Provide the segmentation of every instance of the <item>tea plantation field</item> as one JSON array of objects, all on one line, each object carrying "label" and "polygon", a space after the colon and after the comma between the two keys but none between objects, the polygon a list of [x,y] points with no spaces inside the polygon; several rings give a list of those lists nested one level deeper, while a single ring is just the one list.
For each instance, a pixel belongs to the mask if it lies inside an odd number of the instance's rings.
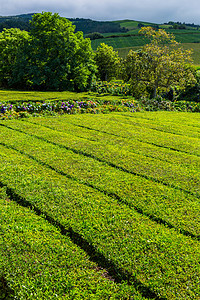
[{"label": "tea plantation field", "polygon": [[[145,44],[150,43],[148,39],[138,34],[139,29],[136,27],[132,27],[132,22],[128,22],[126,23],[130,24],[130,28],[128,25],[124,27],[131,29],[127,33],[119,34],[120,33],[115,34],[111,33],[104,34],[104,38],[93,40],[92,39],[91,43],[93,50],[96,50],[98,46],[102,43],[104,43],[112,47],[118,52],[119,56],[125,58],[129,51],[131,50],[135,51],[142,48]],[[199,54],[200,48],[200,32],[196,30],[168,30],[168,33],[174,34],[176,41],[180,43],[180,45],[184,50],[188,49],[192,50],[192,58],[195,65],[200,65],[200,58]],[[124,26],[126,22],[121,24]]]},{"label": "tea plantation field", "polygon": [[64,115],[53,117],[41,117],[13,120],[0,120],[0,299],[162,299],[200,299],[200,117],[198,113],[176,112],[143,112],[133,113],[125,113]]}]

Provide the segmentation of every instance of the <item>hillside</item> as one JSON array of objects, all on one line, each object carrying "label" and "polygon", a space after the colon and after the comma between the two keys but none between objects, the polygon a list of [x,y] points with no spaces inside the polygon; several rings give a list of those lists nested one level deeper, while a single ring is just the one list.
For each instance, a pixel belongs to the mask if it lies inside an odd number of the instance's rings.
[{"label": "hillside", "polygon": [[[128,31],[129,30],[124,27],[119,24],[121,23],[109,21],[95,21],[90,19],[78,18],[68,18],[76,27],[76,31],[81,31],[85,34],[95,32],[105,33],[124,32]],[[4,27],[5,28],[12,28],[14,27],[19,28],[23,30],[29,30],[30,28],[29,21],[32,19],[33,13],[31,14],[27,14],[12,16],[0,16],[0,31],[2,31]]]},{"label": "hillside", "polygon": [[[167,24],[161,24],[139,21],[129,20],[107,21],[97,21],[89,19],[79,18],[68,18],[76,27],[76,31],[83,31],[84,34],[95,32],[103,33],[107,36],[114,32],[114,35],[123,34],[127,32],[129,35],[133,34],[137,34],[138,30],[143,26],[151,26],[157,28],[163,28],[167,30],[177,30],[178,33],[181,29],[182,34],[184,29],[186,31],[183,33],[188,33],[188,30],[194,30],[199,29],[199,25],[191,24],[182,24],[170,22]],[[26,30],[30,28],[29,25],[29,21],[31,20],[34,13],[24,14],[13,16],[0,16],[0,32],[4,28],[10,28],[15,27]]]},{"label": "hillside", "polygon": [[[200,34],[199,25],[192,24],[188,24],[177,22],[170,22],[163,24],[152,23],[141,21],[128,20],[106,21],[95,21],[90,19],[78,18],[68,18],[76,27],[76,31],[82,31],[86,37],[89,33],[98,32],[103,37],[96,39],[92,40],[92,47],[95,51],[101,43],[105,43],[113,47],[117,52],[118,50],[120,56],[125,57],[130,49],[136,50],[142,47],[147,41],[142,37],[138,33],[138,32],[142,26],[152,26],[156,28],[160,28],[164,29],[169,32],[174,34],[177,41],[181,43],[184,49],[193,49],[193,57],[195,66],[200,64],[200,58],[199,54],[200,50]],[[29,30],[30,28],[29,22],[33,16],[33,12],[32,14],[25,14],[14,16],[0,16],[0,32],[5,28],[19,27],[22,30]]]}]

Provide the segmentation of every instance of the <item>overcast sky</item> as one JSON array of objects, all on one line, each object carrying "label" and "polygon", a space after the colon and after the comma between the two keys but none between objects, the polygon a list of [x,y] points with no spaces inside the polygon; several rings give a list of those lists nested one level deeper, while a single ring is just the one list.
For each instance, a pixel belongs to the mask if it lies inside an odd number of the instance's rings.
[{"label": "overcast sky", "polygon": [[128,19],[140,21],[146,21],[158,23],[162,23],[170,21],[176,21],[200,24],[200,0],[164,0],[166,1],[158,0],[119,0],[0,0],[0,15],[4,16],[46,11],[55,12],[59,13],[61,16],[69,18],[89,18],[95,20],[119,20]]}]

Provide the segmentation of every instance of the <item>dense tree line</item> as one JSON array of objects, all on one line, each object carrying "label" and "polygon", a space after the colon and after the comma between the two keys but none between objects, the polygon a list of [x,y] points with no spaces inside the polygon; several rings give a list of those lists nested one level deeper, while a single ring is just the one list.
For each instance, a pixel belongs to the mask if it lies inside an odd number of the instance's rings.
[{"label": "dense tree line", "polygon": [[138,52],[130,51],[125,59],[121,59],[113,48],[103,43],[99,46],[95,53],[91,47],[91,39],[83,37],[83,33],[79,31],[75,33],[75,26],[68,20],[50,12],[45,12],[41,14],[34,14],[32,21],[30,23],[30,31],[25,31],[15,28],[3,30],[0,34],[0,85],[3,87],[9,87],[21,89],[54,90],[62,90],[83,91],[89,89],[94,78],[98,78],[103,81],[108,81],[114,78],[118,78],[122,79],[130,84],[130,89],[133,95],[138,98],[144,96],[155,98],[157,95],[168,92],[175,87],[181,90],[188,86],[194,85],[196,81],[195,73],[191,66],[191,52],[183,49],[179,47],[173,36],[161,29],[157,30],[151,27],[142,27],[139,33],[144,35],[149,39],[149,43]]},{"label": "dense tree line", "polygon": [[[75,32],[80,31],[81,31],[85,34],[96,32],[103,33],[126,32],[129,30],[125,28],[121,28],[120,24],[115,22],[105,21],[95,21],[90,19],[78,18],[68,18],[68,20],[72,22],[72,24],[76,26],[75,28]],[[0,17],[0,31],[1,31],[5,28],[9,29],[10,28],[20,28],[18,29],[29,31],[31,27],[30,22],[35,14],[23,14],[25,15],[12,16],[4,17]]]},{"label": "dense tree line", "polygon": [[193,23],[177,22],[170,21],[167,23],[163,23],[166,25],[171,25],[171,28],[176,29],[187,29],[188,27],[192,28],[190,27],[194,28],[199,29],[199,27],[200,25],[197,25]]},{"label": "dense tree line", "polygon": [[4,28],[8,29],[13,28],[20,28],[18,29],[29,31],[30,29],[30,23],[29,23],[32,18],[33,14],[24,14],[22,15],[14,16],[0,17],[0,32],[2,32]]},{"label": "dense tree line", "polygon": [[19,28],[19,29],[28,31],[30,30],[30,26],[29,22],[21,20],[17,20],[13,19],[14,20],[5,20],[1,22],[0,23],[0,32],[2,32],[4,28],[10,29],[11,28]]},{"label": "dense tree line", "polygon": [[76,30],[78,31],[82,31],[85,34],[96,32],[102,33],[126,32],[129,30],[123,27],[121,28],[120,24],[118,23],[107,21],[96,21],[89,19],[83,19],[77,18],[75,19],[68,19],[76,26]]},{"label": "dense tree line", "polygon": [[52,14],[48,12],[40,14],[35,14],[30,24],[30,32],[22,31],[16,28],[4,30],[0,35],[0,82],[2,86],[9,87],[48,90],[74,90],[78,91],[87,89],[90,84],[95,72],[95,64],[93,58],[93,53],[90,40],[83,38],[83,33],[79,32],[75,33],[75,26],[65,18],[61,18],[58,14]]}]

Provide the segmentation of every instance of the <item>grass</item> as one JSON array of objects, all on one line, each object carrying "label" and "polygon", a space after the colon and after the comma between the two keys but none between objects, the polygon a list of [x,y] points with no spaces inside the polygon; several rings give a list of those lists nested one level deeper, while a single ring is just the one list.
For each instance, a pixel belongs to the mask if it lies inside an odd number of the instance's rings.
[{"label": "grass", "polygon": [[0,295],[1,299],[15,299],[16,294],[18,299],[56,299],[60,297],[67,299],[90,299],[96,295],[96,299],[106,299],[110,298],[119,299],[122,297],[122,291],[126,294],[134,293],[137,299],[142,299],[136,291],[132,287],[120,286],[109,280],[108,272],[104,269],[100,269],[97,264],[91,261],[89,255],[79,247],[67,236],[62,231],[51,224],[28,207],[23,207],[15,202],[10,200],[5,188],[0,188],[1,234],[4,240],[0,240],[0,251],[1,257],[0,261],[1,267],[0,275],[2,286],[0,284]]},{"label": "grass", "polygon": [[199,223],[200,172],[200,136],[199,113],[159,112],[144,112],[142,113],[115,113],[104,115],[68,115],[53,117],[41,117],[18,120],[0,121],[0,159],[4,163],[0,165],[0,185],[2,190],[0,200],[0,226],[4,240],[0,248],[1,279],[2,285],[0,290],[3,296],[27,299],[120,299],[198,299],[200,295],[199,287],[200,231]]},{"label": "grass", "polygon": [[135,34],[137,35],[129,36],[111,37],[104,38],[91,41],[91,43],[93,50],[96,50],[98,46],[102,43],[108,44],[108,45],[113,47],[114,49],[119,48],[131,47],[140,46],[140,47],[146,44],[147,43],[147,39],[144,38],[139,35]]},{"label": "grass", "polygon": [[182,44],[183,49],[187,50],[188,49],[192,49],[193,52],[192,55],[194,65],[200,65],[200,54],[199,56],[200,48],[200,43],[186,43]]},{"label": "grass", "polygon": [[52,92],[26,91],[21,91],[1,89],[0,92],[1,101],[4,102],[4,101],[8,101],[12,103],[19,101],[34,101],[34,102],[47,100],[51,101],[52,100],[68,100],[72,99],[74,100],[89,99],[96,96],[92,92],[91,94],[85,93],[77,93],[65,91],[61,92]]},{"label": "grass", "polygon": [[[122,38],[117,38],[101,39],[93,41],[92,44],[93,48],[95,49],[103,42],[111,46],[117,51],[118,51],[120,57],[124,57],[124,59],[130,50],[139,50],[145,43],[144,41],[140,41],[140,39],[136,37],[120,37]],[[200,63],[200,58],[199,54],[200,48],[200,43],[189,41],[189,39],[185,39],[185,43],[181,43],[181,47],[183,47],[183,49],[192,49],[193,51],[192,57],[194,62],[194,65],[199,65]]]},{"label": "grass", "polygon": [[[138,22],[132,21],[130,22],[128,21],[121,24],[124,28],[127,23],[127,28],[131,30],[126,33],[126,35],[133,35],[131,36],[120,36],[116,37],[112,34],[107,33],[104,39],[100,39],[91,41],[92,43],[92,47],[95,51],[101,43],[109,44],[108,45],[113,47],[118,52],[120,57],[125,57],[131,49],[134,50],[138,50],[149,41],[142,36],[139,36],[137,26]],[[200,65],[200,58],[199,54],[200,48],[200,32],[196,30],[170,30],[169,32],[175,34],[175,40],[180,43],[184,49],[193,49],[193,53],[192,57],[195,65]],[[113,37],[109,37],[110,34]]]},{"label": "grass", "polygon": [[[182,42],[181,47],[186,50],[188,49],[192,50],[193,53],[192,54],[193,64],[198,66],[199,64],[200,66],[200,54],[199,56],[200,48],[200,43],[183,43]],[[135,51],[141,49],[141,46],[134,46],[130,47],[116,48],[115,50],[118,52],[119,56],[125,58],[129,52],[131,50]]]},{"label": "grass", "polygon": [[78,93],[66,91],[60,92],[46,91],[48,92],[32,91],[18,91],[14,90],[0,89],[0,96],[1,102],[7,102],[11,103],[20,102],[27,102],[32,101],[30,102],[53,101],[57,100],[64,101],[72,100],[76,101],[89,100],[108,101],[112,101],[112,102],[116,100],[116,101],[125,97],[119,96],[115,96],[107,94],[103,94],[99,95],[98,93],[90,92],[86,92]]}]

